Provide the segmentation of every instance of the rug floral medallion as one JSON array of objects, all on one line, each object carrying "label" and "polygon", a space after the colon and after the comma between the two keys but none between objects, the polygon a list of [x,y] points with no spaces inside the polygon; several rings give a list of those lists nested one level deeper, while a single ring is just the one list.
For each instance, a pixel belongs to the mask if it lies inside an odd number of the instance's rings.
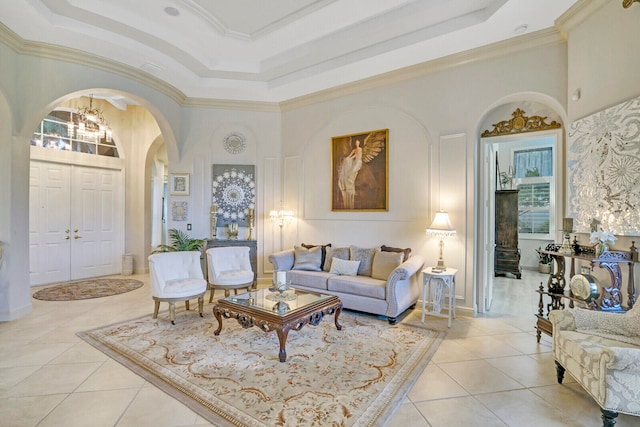
[{"label": "rug floral medallion", "polygon": [[98,328],[77,334],[82,338],[177,399],[214,424],[221,426],[381,426],[387,423],[431,358],[445,334],[402,324],[392,326],[382,319],[343,311],[340,320],[343,325],[342,332],[336,329],[331,315],[316,326],[307,326],[298,331],[290,332],[287,342],[287,362],[281,363],[278,358],[279,345],[276,333],[266,333],[257,328],[243,329],[234,319],[225,319],[219,336],[213,335],[218,323],[211,314],[200,319],[196,312],[179,312],[175,327],[162,316],[155,320],[148,316]]}]

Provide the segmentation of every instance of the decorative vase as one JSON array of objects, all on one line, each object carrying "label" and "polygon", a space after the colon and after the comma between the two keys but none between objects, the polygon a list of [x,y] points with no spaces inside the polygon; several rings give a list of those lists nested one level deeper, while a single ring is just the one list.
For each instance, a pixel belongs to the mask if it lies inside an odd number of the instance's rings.
[{"label": "decorative vase", "polygon": [[230,223],[228,224],[227,225],[227,231],[228,239],[231,240],[237,240],[238,236],[238,224],[236,223]]},{"label": "decorative vase", "polygon": [[604,242],[598,242],[600,243],[596,244],[595,251],[595,255],[596,259],[600,257],[603,253],[608,251],[609,249],[608,245]]},{"label": "decorative vase", "polygon": [[549,274],[551,271],[551,264],[547,263],[539,263],[538,266],[538,271],[541,273],[545,274]]}]

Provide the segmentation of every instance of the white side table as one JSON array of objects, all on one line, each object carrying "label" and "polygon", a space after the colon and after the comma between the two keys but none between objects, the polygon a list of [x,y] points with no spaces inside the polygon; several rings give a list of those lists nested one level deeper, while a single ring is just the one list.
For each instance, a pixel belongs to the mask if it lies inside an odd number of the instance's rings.
[{"label": "white side table", "polygon": [[[424,323],[425,314],[439,317],[448,318],[448,327],[451,327],[452,317],[455,318],[455,306],[456,302],[455,295],[455,276],[458,269],[448,268],[441,272],[433,272],[433,267],[428,267],[422,271],[423,277],[422,308],[422,323]],[[448,314],[440,314],[446,300],[446,296],[445,291],[448,291],[449,302],[448,307]],[[427,292],[427,287],[428,289],[430,311],[425,311]]]}]

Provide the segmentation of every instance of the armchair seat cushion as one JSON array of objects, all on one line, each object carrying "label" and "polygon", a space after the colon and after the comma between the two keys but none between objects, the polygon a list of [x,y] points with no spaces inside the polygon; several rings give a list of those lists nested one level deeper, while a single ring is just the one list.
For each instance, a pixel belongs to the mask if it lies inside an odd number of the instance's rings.
[{"label": "armchair seat cushion", "polygon": [[328,291],[340,292],[385,300],[386,296],[386,286],[387,282],[384,280],[373,279],[365,276],[334,276],[328,279]]},{"label": "armchair seat cushion", "polygon": [[252,282],[254,278],[254,274],[252,271],[242,270],[228,270],[220,273],[216,278],[215,285],[220,286],[229,286],[246,284]]},{"label": "armchair seat cushion", "polygon": [[163,294],[163,298],[177,298],[193,296],[206,291],[207,283],[205,279],[193,278],[185,278],[183,279],[173,279],[166,282]]}]

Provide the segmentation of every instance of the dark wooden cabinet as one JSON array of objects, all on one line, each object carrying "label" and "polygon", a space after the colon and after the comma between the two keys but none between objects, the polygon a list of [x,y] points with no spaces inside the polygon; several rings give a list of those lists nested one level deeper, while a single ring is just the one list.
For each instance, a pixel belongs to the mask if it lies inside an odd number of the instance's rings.
[{"label": "dark wooden cabinet", "polygon": [[[254,273],[254,282],[253,287],[256,288],[257,286],[257,240],[220,240],[208,239],[205,251],[206,253],[206,249],[217,247],[238,246],[246,246],[250,248],[250,260],[252,269]],[[206,263],[206,256],[205,258],[204,273],[206,278],[208,275],[208,269]]]},{"label": "dark wooden cabinet", "polygon": [[495,238],[494,271],[496,276],[510,273],[515,275],[517,279],[521,279],[520,252],[518,246],[518,190],[499,190],[495,192]]}]

